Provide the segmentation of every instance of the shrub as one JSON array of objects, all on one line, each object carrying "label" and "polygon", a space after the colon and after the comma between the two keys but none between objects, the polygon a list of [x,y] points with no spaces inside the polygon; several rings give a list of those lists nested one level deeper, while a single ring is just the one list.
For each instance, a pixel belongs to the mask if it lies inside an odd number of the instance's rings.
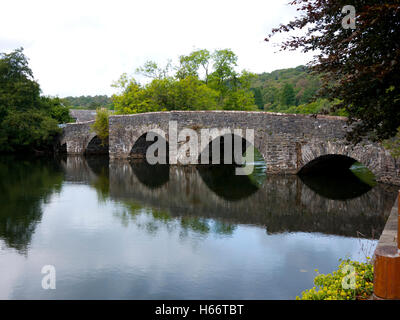
[{"label": "shrub", "polygon": [[364,300],[369,298],[373,292],[373,266],[369,263],[363,263],[346,259],[339,265],[338,270],[334,271],[330,274],[319,274],[317,269],[317,275],[314,280],[315,287],[311,289],[303,291],[301,297],[297,296],[295,300]]},{"label": "shrub", "polygon": [[94,124],[91,126],[91,130],[95,132],[97,134],[98,138],[102,140],[102,145],[107,144],[108,144],[109,130],[109,112],[107,109],[103,108],[98,108]]},{"label": "shrub", "polygon": [[55,137],[62,131],[57,125],[57,121],[39,110],[15,111],[14,110],[8,112],[7,116],[0,122],[0,152],[14,152],[26,150],[38,150],[42,151],[47,150],[51,150]]}]

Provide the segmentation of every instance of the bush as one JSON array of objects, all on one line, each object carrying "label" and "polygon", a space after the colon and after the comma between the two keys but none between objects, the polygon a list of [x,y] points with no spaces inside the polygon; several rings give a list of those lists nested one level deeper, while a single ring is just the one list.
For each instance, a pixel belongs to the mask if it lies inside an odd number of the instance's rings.
[{"label": "bush", "polygon": [[94,124],[91,126],[91,130],[95,132],[97,134],[98,138],[102,140],[102,145],[107,144],[108,144],[109,130],[109,112],[107,109],[103,108],[98,108]]},{"label": "bush", "polygon": [[26,111],[10,111],[8,114],[0,124],[0,152],[12,152],[32,149],[39,150],[51,150],[56,135],[60,133],[62,129],[58,128],[56,120],[46,115],[44,112],[36,110],[30,110]]},{"label": "bush", "polygon": [[[296,300],[364,300],[369,298],[373,292],[373,266],[369,263],[363,263],[347,259],[342,261],[337,270],[329,274],[319,274],[316,269],[317,275],[314,280],[315,287],[311,289],[303,291],[301,297],[296,297]],[[371,258],[367,257],[368,261]]]}]

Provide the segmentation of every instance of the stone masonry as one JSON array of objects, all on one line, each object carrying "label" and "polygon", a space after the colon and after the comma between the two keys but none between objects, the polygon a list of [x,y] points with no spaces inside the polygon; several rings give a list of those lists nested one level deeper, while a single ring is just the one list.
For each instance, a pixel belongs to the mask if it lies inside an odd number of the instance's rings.
[{"label": "stone masonry", "polygon": [[[348,129],[346,118],[333,116],[317,116],[260,112],[230,111],[174,111],[170,112],[160,112],[110,116],[109,123],[109,155],[111,159],[121,158],[125,159],[130,157],[133,146],[144,135],[152,129],[162,129],[165,133],[168,142],[169,121],[176,121],[178,126],[178,132],[185,128],[192,129],[198,132],[204,128],[250,129],[254,129],[254,145],[263,156],[267,166],[268,173],[292,174],[297,173],[312,161],[327,155],[339,155],[349,157],[362,163],[374,173],[378,181],[391,184],[400,185],[400,161],[393,158],[380,144],[369,141],[364,141],[355,146],[345,141],[345,135]],[[91,121],[73,124],[67,124],[61,139],[61,144],[66,143],[68,154],[83,154],[86,148],[95,135],[90,129]]]}]

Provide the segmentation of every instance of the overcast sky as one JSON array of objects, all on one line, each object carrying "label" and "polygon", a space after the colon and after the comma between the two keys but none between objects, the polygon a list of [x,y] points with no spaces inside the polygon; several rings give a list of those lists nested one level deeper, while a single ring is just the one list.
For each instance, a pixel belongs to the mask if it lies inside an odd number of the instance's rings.
[{"label": "overcast sky", "polygon": [[263,40],[271,29],[294,18],[297,12],[287,4],[288,0],[207,0],[195,1],[191,0],[99,1],[60,1],[33,1],[3,0],[0,13],[0,52],[7,52],[22,46],[30,60],[30,65],[36,78],[41,86],[43,94],[56,96],[105,94],[110,95],[116,91],[109,85],[125,72],[134,76],[134,70],[148,60],[153,60],[164,66],[168,58],[175,59],[182,54],[188,54],[194,49],[216,49],[231,48],[238,56],[238,71],[244,69],[258,73],[305,64],[311,59],[311,54],[306,55],[300,52],[279,52],[277,47]]}]

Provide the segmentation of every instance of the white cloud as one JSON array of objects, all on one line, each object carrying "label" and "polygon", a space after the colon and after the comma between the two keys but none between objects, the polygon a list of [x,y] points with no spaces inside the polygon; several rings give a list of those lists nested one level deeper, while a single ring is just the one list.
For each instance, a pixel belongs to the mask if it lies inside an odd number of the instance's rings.
[{"label": "white cloud", "polygon": [[160,0],[136,1],[70,1],[3,1],[0,15],[0,52],[9,51],[21,46],[25,47],[25,53],[30,59],[31,67],[45,94],[64,96],[69,95],[113,94],[113,90],[109,85],[124,72],[131,73],[149,58],[163,64],[169,58],[173,59],[196,48],[205,48],[212,50],[219,48],[230,48],[239,56],[239,68],[257,72],[271,71],[276,69],[296,66],[308,62],[312,56],[296,52],[276,53],[277,48],[263,40],[272,28],[293,18],[297,12],[286,4],[287,0],[252,0],[247,1],[221,0],[186,1],[180,0],[164,1]]}]

